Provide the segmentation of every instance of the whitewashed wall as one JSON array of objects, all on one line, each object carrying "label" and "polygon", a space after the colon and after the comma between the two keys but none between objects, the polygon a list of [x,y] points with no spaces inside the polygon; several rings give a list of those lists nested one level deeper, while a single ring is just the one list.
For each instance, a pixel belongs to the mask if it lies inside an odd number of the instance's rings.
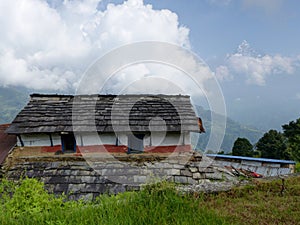
[{"label": "whitewashed wall", "polygon": [[115,145],[116,143],[116,137],[114,133],[103,134],[99,135],[96,133],[83,133],[76,135],[76,139],[77,145],[87,146],[94,145],[106,144]]},{"label": "whitewashed wall", "polygon": [[[114,145],[116,144],[116,137],[118,137],[118,145],[128,145],[128,133],[122,133],[116,134],[112,133],[104,134],[99,135],[95,133],[83,133],[76,135],[76,141],[78,146],[100,145],[98,143]],[[191,139],[189,133],[182,134],[176,134],[170,133],[166,134],[165,132],[151,132],[151,143],[150,140],[150,135],[146,135],[144,139],[144,146],[152,146],[162,146],[179,145],[183,145],[183,144],[187,145],[191,144]],[[25,135],[21,135],[22,140],[25,146],[51,146],[50,138],[48,134],[27,134]],[[53,145],[61,145],[61,138],[59,134],[52,134]],[[18,138],[18,140],[18,146],[22,146]]]},{"label": "whitewashed wall", "polygon": [[[24,144],[24,146],[51,146],[50,136],[47,134],[24,134],[20,136]],[[53,143],[53,145],[61,145],[61,137],[57,134],[51,134]],[[18,139],[17,145],[20,146],[21,146],[21,144],[19,138]]]},{"label": "whitewashed wall", "polygon": [[[99,135],[95,133],[80,133],[82,134],[76,136],[76,139],[77,145],[89,146],[90,145],[99,145],[99,143],[104,144],[116,145],[116,138],[118,138],[118,145],[128,145],[128,134],[126,133],[118,133],[117,135],[113,133],[105,134],[101,134]],[[152,132],[151,135],[151,142],[150,139],[150,135],[146,135],[144,139],[144,146],[150,146],[150,142],[152,146],[160,146],[181,145],[187,145],[191,144],[191,140],[189,132],[181,135],[182,134],[178,134],[168,133],[166,136],[165,132]]]},{"label": "whitewashed wall", "polygon": [[144,145],[146,146],[150,146],[150,139],[151,137],[151,146],[161,146],[180,145],[189,145],[191,142],[190,135],[189,133],[183,134],[179,134],[169,133],[165,134],[165,132],[152,132],[150,137],[150,135],[147,135],[144,140]]}]

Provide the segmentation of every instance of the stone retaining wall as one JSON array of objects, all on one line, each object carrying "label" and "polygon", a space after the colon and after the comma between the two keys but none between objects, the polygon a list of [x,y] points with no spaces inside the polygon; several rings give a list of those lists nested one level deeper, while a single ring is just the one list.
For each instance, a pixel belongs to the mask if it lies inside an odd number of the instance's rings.
[{"label": "stone retaining wall", "polygon": [[225,182],[238,180],[235,176],[225,169],[213,166],[210,160],[203,160],[202,156],[196,153],[185,153],[170,157],[143,154],[135,155],[120,155],[109,158],[94,157],[90,159],[86,157],[58,156],[44,157],[9,157],[14,160],[8,160],[5,167],[5,173],[8,178],[13,180],[17,180],[22,177],[36,178],[44,182],[47,190],[56,194],[60,194],[65,193],[69,199],[77,199],[81,198],[88,199],[93,199],[97,196],[104,193],[115,194],[121,192],[132,190],[139,190],[143,184],[163,180],[167,180],[183,184],[197,185],[212,181],[223,181]]}]

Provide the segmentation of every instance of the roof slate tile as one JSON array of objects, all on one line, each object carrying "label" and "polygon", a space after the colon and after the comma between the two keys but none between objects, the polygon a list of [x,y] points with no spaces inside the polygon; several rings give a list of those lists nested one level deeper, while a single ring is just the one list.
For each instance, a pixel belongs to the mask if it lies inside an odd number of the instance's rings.
[{"label": "roof slate tile", "polygon": [[[170,131],[174,132],[187,131],[192,131],[199,132],[196,115],[191,104],[189,96],[177,95],[79,95],[75,96],[69,95],[50,95],[32,94],[29,102],[24,108],[16,117],[6,132],[11,134],[34,133],[47,133],[69,131],[67,132],[77,131],[92,132],[96,128],[98,132],[129,131],[138,132],[153,131]],[[149,126],[150,121],[154,118],[161,118],[165,123],[156,121],[154,126]]]}]

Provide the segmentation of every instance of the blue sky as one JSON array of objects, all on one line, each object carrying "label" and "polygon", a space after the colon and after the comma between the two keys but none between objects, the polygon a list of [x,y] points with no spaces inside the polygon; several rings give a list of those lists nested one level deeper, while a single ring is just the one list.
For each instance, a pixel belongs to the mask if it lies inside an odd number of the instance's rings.
[{"label": "blue sky", "polygon": [[268,1],[208,1],[202,1],[192,0],[185,4],[181,0],[169,1],[144,1],[151,4],[156,8],[168,8],[177,13],[180,22],[190,28],[190,38],[192,50],[205,60],[213,70],[221,64],[224,64],[224,60],[228,55],[235,53],[238,46],[245,40],[246,40],[256,55],[268,55],[273,56],[278,55],[296,60],[293,73],[287,74],[286,70],[279,73],[271,72],[266,76],[266,80],[263,85],[253,84],[245,82],[245,77],[241,74],[233,74],[234,78],[227,81],[219,81],[226,100],[228,114],[239,121],[265,129],[273,128],[280,129],[280,125],[296,118],[300,116],[299,98],[300,84],[299,58],[300,50],[300,29],[299,25],[300,21],[300,2],[295,0],[285,1],[276,1],[272,0]]},{"label": "blue sky", "polygon": [[[0,86],[22,86],[38,92],[72,92],[78,85],[78,81],[88,66],[100,56],[114,48],[137,41],[152,40],[169,42],[189,49],[205,61],[217,78],[223,92],[229,116],[238,121],[267,130],[273,128],[280,129],[280,125],[300,117],[300,43],[300,2],[296,0],[165,0],[158,1],[150,0],[64,0],[15,0],[15,1],[0,1],[0,27],[1,31],[0,44]],[[139,65],[118,78],[116,88],[121,87],[125,79],[131,79],[132,73],[148,74],[150,69]],[[180,79],[173,81],[179,83]]]},{"label": "blue sky", "polygon": [[[298,55],[300,48],[298,44],[300,32],[299,25],[300,15],[299,10],[300,2],[295,0],[281,1],[275,0],[263,1],[239,1],[235,0],[227,1],[217,0],[213,1],[207,0],[200,1],[194,0],[187,1],[177,0],[151,1],[147,0],[145,3],[153,4],[153,7],[158,9],[167,8],[178,14],[180,23],[190,28],[190,38],[195,51],[200,54],[210,57],[218,55],[224,55],[233,51],[245,39],[259,51],[271,54],[279,53],[291,55]],[[253,2],[248,4],[244,2]]]}]

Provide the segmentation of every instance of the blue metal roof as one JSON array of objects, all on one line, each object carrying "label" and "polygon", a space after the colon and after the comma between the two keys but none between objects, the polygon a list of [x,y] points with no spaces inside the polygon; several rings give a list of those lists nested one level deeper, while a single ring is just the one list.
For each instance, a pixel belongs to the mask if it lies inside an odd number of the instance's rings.
[{"label": "blue metal roof", "polygon": [[266,158],[257,158],[251,157],[235,156],[229,155],[211,154],[206,154],[206,156],[211,157],[217,158],[232,159],[244,160],[253,161],[265,162],[272,163],[290,164],[296,164],[296,162],[295,161],[287,160],[270,159]]}]

